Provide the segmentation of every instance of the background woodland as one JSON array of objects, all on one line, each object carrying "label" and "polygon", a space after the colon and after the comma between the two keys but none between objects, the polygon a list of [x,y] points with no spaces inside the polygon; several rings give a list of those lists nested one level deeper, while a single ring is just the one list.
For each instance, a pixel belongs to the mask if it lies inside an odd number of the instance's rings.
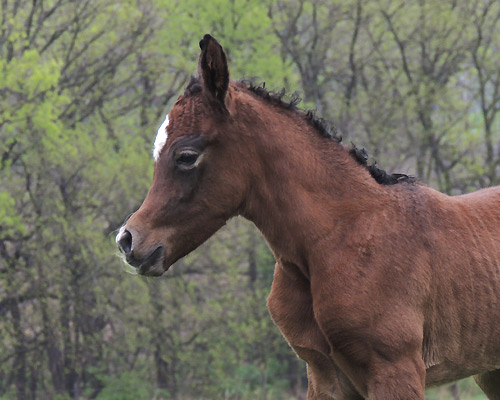
[{"label": "background woodland", "polygon": [[[146,279],[126,274],[117,253],[113,238],[124,217],[139,207],[151,183],[153,164],[151,152],[156,130],[196,68],[200,38],[209,31],[226,49],[233,79],[260,77],[267,87],[301,93],[304,105],[335,124],[345,143],[365,147],[379,166],[389,171],[413,174],[436,189],[453,195],[500,183],[500,2],[496,0],[310,0],[270,1],[242,0],[0,0],[0,400],[69,399],[131,400],[142,399],[304,399],[306,387],[305,367],[291,351],[266,312],[265,301],[271,285],[274,263],[272,255],[253,225],[236,218],[196,252],[182,260],[160,279]],[[428,391],[428,398],[484,399],[468,380],[456,386]]]}]

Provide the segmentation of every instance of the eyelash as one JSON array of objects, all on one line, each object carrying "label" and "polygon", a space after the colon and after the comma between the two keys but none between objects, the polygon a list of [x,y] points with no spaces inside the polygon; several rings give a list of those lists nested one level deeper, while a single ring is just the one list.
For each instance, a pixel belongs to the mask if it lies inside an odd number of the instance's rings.
[{"label": "eyelash", "polygon": [[184,169],[190,169],[196,166],[196,164],[200,156],[200,152],[190,149],[186,149],[178,152],[175,156],[175,161],[177,166]]}]

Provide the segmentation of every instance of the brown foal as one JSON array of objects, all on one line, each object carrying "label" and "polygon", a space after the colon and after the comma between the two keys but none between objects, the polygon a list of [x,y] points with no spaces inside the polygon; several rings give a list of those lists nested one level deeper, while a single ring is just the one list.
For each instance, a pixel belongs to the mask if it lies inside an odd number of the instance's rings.
[{"label": "brown foal", "polygon": [[141,207],[120,230],[116,240],[127,260],[140,274],[157,276],[210,237],[233,216],[241,215],[252,221],[264,235],[277,261],[268,306],[271,316],[298,356],[306,362],[309,382],[308,399],[424,399],[424,388],[473,375],[489,399],[500,399],[500,188],[495,187],[452,198],[417,182],[405,175],[389,175],[375,167],[367,167],[363,150],[345,148],[327,132],[321,121],[272,95],[262,87],[231,81],[223,48],[208,34],[200,42],[199,77],[192,80],[163,123],[155,143],[155,167],[152,185]]}]

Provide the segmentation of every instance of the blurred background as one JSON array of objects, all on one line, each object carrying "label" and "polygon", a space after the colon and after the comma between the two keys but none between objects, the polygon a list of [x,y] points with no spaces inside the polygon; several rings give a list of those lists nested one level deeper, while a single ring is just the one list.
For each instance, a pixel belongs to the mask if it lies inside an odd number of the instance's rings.
[{"label": "blurred background", "polygon": [[[496,0],[332,0],[328,1],[184,0],[1,0],[0,13],[0,399],[97,399],[101,400],[170,399],[222,399],[249,400],[304,399],[307,385],[304,364],[296,358],[272,323],[265,307],[275,261],[257,230],[245,220],[235,219],[193,254],[180,261],[161,279],[147,279],[127,274],[117,255],[113,237],[126,216],[139,207],[151,183],[153,164],[151,152],[157,128],[196,68],[200,37],[209,32],[226,48],[233,80],[258,76],[268,87],[301,93],[304,106],[333,122],[346,142],[365,147],[379,166],[389,171],[413,174],[436,189],[453,195],[499,183],[500,123],[500,3]],[[485,399],[470,379],[455,385],[428,391],[428,399]]]}]

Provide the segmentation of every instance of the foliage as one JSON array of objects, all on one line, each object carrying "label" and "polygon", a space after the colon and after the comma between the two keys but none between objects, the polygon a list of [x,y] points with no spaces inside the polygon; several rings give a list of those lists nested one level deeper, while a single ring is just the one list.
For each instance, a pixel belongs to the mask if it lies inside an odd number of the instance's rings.
[{"label": "foliage", "polygon": [[149,388],[143,377],[132,372],[125,372],[118,377],[118,378],[105,383],[104,389],[100,392],[96,398],[96,400],[135,400],[148,398],[149,394]]},{"label": "foliage", "polygon": [[[346,0],[295,0],[291,1],[217,0],[205,3],[198,0],[82,0],[7,0],[0,3],[0,383],[0,399],[118,399],[133,398],[279,399],[304,398],[306,382],[304,365],[295,357],[272,323],[265,307],[274,268],[273,256],[254,228],[244,220],[234,219],[209,242],[174,266],[164,278],[150,281],[123,273],[112,237],[126,215],[138,207],[148,189],[152,174],[151,147],[157,126],[195,69],[199,39],[208,31],[218,38],[227,51],[233,79],[261,76],[271,88],[299,89],[304,95],[304,103],[335,122],[344,137],[366,147],[384,169],[414,174],[450,195],[499,183],[500,82],[499,39],[500,3],[494,0],[452,1]],[[458,386],[465,397],[483,398],[471,389],[470,379]],[[449,390],[429,391],[429,398],[438,398]]]}]

